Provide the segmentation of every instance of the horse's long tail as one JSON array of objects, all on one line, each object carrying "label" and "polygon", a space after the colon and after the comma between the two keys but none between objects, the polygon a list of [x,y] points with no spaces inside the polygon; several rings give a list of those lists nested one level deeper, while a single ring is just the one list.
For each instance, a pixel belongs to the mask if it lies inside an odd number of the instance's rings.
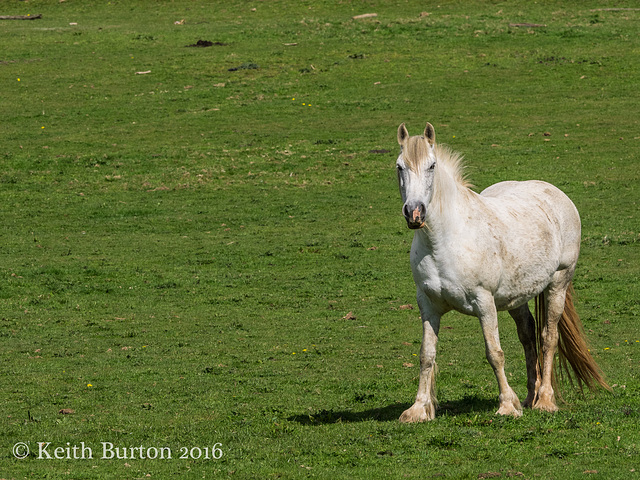
[{"label": "horse's long tail", "polygon": [[[585,384],[589,389],[594,390],[599,386],[611,392],[611,389],[604,379],[601,370],[591,355],[587,344],[582,324],[573,303],[573,297],[574,291],[571,283],[566,293],[564,309],[558,324],[559,337],[558,342],[558,355],[561,374],[566,373],[566,377],[572,385],[573,383],[571,372],[576,379],[581,391]],[[544,291],[535,299],[535,311],[536,315],[539,359],[541,370],[543,361],[542,350],[542,331],[547,322],[544,295]],[[557,377],[554,365],[553,385],[556,391]]]}]

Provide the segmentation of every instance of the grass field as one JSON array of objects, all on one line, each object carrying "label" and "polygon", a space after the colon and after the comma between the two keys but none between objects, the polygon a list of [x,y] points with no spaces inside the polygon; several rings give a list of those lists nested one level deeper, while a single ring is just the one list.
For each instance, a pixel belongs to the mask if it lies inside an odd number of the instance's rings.
[{"label": "grass field", "polygon": [[[356,1],[261,1],[191,2],[34,0],[0,3],[0,15],[44,15],[36,20],[0,20],[0,217],[2,221],[0,276],[0,479],[169,478],[635,478],[640,472],[640,173],[638,154],[640,143],[640,13],[636,2]],[[526,411],[521,419],[496,417],[497,388],[476,319],[451,313],[444,317],[438,350],[440,408],[433,423],[402,425],[396,419],[415,399],[421,331],[407,255],[412,235],[406,228],[395,179],[396,129],[402,121],[416,135],[428,121],[434,124],[438,140],[463,153],[476,191],[501,180],[542,179],[561,187],[576,203],[583,220],[582,252],[575,278],[577,302],[594,355],[614,391],[581,395],[568,387],[558,414]],[[510,317],[500,314],[501,337],[511,385],[523,399],[526,392],[525,358]],[[92,449],[92,458],[78,459],[84,446]],[[375,12],[378,16],[354,21],[352,16]],[[213,43],[207,47],[189,47],[201,40]]]}]

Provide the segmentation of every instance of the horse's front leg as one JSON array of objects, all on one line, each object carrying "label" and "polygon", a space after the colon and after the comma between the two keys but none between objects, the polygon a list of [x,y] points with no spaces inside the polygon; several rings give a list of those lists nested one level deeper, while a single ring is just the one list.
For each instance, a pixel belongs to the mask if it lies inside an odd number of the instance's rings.
[{"label": "horse's front leg", "polygon": [[424,293],[418,289],[417,298],[423,325],[423,335],[420,353],[420,372],[418,390],[414,404],[401,414],[399,421],[409,423],[426,421],[434,419],[437,402],[435,397],[436,349],[441,314],[437,313]]},{"label": "horse's front leg", "polygon": [[512,415],[518,417],[522,415],[522,408],[518,397],[508,384],[504,369],[505,362],[503,349],[501,349],[499,337],[497,313],[492,296],[487,295],[487,298],[479,303],[478,317],[480,321],[484,337],[486,350],[486,357],[493,369],[499,386],[499,398],[500,406],[496,414],[507,415]]}]

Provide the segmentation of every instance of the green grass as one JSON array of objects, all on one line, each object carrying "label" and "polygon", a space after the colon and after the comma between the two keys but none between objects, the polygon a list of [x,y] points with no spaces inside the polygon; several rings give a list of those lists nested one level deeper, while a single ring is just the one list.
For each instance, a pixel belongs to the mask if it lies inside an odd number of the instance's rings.
[{"label": "green grass", "polygon": [[[0,245],[0,403],[1,407],[0,478],[464,478],[631,478],[640,470],[640,345],[639,98],[637,92],[640,14],[634,2],[439,2],[261,2],[39,1],[3,3],[1,15],[44,14],[39,21],[0,21],[0,123],[0,213],[3,229]],[[403,121],[417,134],[428,120],[435,125],[437,138],[465,155],[470,179],[480,190],[500,180],[538,178],[557,184],[575,201],[583,220],[582,254],[575,278],[577,302],[594,355],[613,387],[613,394],[564,391],[566,402],[555,415],[526,411],[521,419],[497,418],[497,384],[486,361],[478,320],[452,313],[444,317],[438,352],[440,409],[433,423],[402,425],[396,419],[413,401],[417,385],[420,324],[417,311],[399,308],[416,302],[407,257],[412,234],[406,229],[395,181],[396,128]],[[501,335],[511,386],[524,398],[526,379],[524,357],[512,320],[501,314]],[[171,447],[174,459],[100,459],[102,441],[121,447]],[[84,444],[94,449],[94,459],[37,459],[38,442],[51,442],[49,449]],[[212,448],[219,442],[224,455],[219,460],[180,459],[181,448]],[[11,454],[15,442],[27,442],[33,454],[20,461]],[[208,48],[186,47],[200,40],[220,42]],[[374,12],[378,17],[355,22],[353,15]],[[545,27],[512,27],[518,23],[536,23]]]}]

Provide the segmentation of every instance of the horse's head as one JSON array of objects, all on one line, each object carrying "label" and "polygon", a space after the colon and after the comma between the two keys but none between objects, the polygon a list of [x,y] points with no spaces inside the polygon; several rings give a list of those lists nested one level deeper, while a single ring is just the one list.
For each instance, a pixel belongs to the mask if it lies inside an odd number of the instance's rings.
[{"label": "horse's head", "polygon": [[427,209],[432,197],[436,162],[435,147],[435,130],[431,124],[427,123],[423,136],[410,136],[403,122],[398,129],[398,142],[402,149],[396,163],[400,192],[404,203],[402,212],[406,219],[408,227],[412,229],[417,229],[425,226]]}]

